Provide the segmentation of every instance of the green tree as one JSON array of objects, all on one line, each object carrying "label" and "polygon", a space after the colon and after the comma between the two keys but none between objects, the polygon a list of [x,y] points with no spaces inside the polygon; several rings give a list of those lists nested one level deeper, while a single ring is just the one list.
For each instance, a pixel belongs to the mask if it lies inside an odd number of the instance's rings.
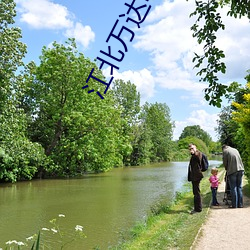
[{"label": "green tree", "polygon": [[4,0],[0,2],[0,90],[0,113],[6,108],[6,105],[12,104],[14,100],[13,94],[14,90],[18,95],[18,92],[22,90],[22,86],[20,86],[21,83],[16,75],[16,72],[19,67],[24,65],[22,59],[26,53],[26,45],[19,40],[22,38],[21,30],[13,25],[14,23],[14,18],[16,15],[15,7],[17,6],[13,0]]},{"label": "green tree", "polygon": [[183,152],[186,152],[186,155],[190,156],[190,153],[188,149],[188,145],[191,143],[195,144],[198,150],[206,154],[207,156],[209,153],[209,152],[208,148],[204,142],[200,139],[196,137],[192,136],[190,136],[183,138],[178,141],[178,146],[180,150],[186,150]]},{"label": "green tree", "polygon": [[20,179],[32,179],[40,166],[47,163],[42,147],[38,144],[31,143],[27,138],[26,132],[27,126],[26,117],[23,110],[20,106],[19,100],[23,97],[26,86],[23,81],[23,74],[18,72],[24,64],[22,60],[26,52],[26,45],[21,42],[20,40],[22,36],[20,29],[14,26],[14,18],[16,14],[15,7],[15,2],[11,0],[2,0],[0,3],[0,132],[0,149],[1,153],[0,168],[0,179],[7,181],[15,182]]},{"label": "green tree", "polygon": [[151,142],[152,146],[151,151],[150,149],[151,154],[150,158],[152,162],[162,161],[166,161],[170,160],[171,156],[172,147],[173,123],[171,120],[169,107],[164,103],[160,103],[150,104],[146,102],[142,107],[141,120],[141,124],[143,124],[144,128],[147,132]]},{"label": "green tree", "polygon": [[140,95],[136,88],[136,85],[129,81],[125,82],[119,79],[114,81],[113,87],[112,89],[114,97],[119,109],[121,110],[122,128],[121,132],[123,136],[122,136],[127,142],[125,143],[130,143],[132,151],[128,156],[128,151],[126,150],[122,152],[123,156],[123,161],[124,165],[137,165],[136,156],[134,156],[138,154],[137,150],[138,148],[138,134],[139,130],[138,117],[140,110]]},{"label": "green tree", "polygon": [[[236,136],[235,136],[239,146],[239,150],[243,156],[243,160],[245,164],[246,173],[249,179],[250,175],[250,159],[249,155],[250,151],[250,147],[248,142],[250,138],[250,131],[249,127],[250,121],[250,82],[248,82],[246,86],[246,90],[242,97],[244,101],[241,103],[236,102],[236,101],[232,102],[232,106],[236,109],[232,112],[232,117],[235,122],[237,122],[239,127]],[[245,78],[249,81],[249,75]]]},{"label": "green tree", "polygon": [[[112,96],[111,92],[107,92],[103,100],[95,93],[90,94],[82,89],[91,69],[95,67],[95,76],[105,81],[105,78],[95,64],[78,52],[74,39],[69,39],[65,45],[54,42],[51,48],[43,48],[39,67],[32,63],[29,66],[29,77],[26,78],[29,85],[29,95],[24,101],[25,108],[29,104],[32,109],[30,112],[30,124],[29,134],[32,141],[41,143],[45,149],[47,155],[53,160],[56,165],[54,168],[41,169],[43,171],[51,174],[70,175],[80,174],[87,171],[106,171],[114,167],[122,164],[122,152],[131,149],[120,133],[122,127],[122,123],[120,117],[121,111],[117,106]],[[100,89],[100,84],[90,78],[90,83],[96,91]]]},{"label": "green tree", "polygon": [[250,79],[249,74],[245,78],[248,83],[244,88],[239,86],[238,82],[233,84],[238,87],[235,88],[235,92],[229,96],[228,100],[230,101],[232,105],[227,107],[223,108],[219,116],[218,125],[217,131],[220,136],[220,140],[221,144],[225,144],[224,143],[237,148],[241,154],[247,171],[248,176],[249,174],[249,153],[248,140],[247,140],[249,132],[249,102],[250,90],[249,85]]},{"label": "green tree", "polygon": [[211,136],[198,125],[194,125],[192,126],[188,126],[184,128],[179,138],[179,140],[180,140],[186,137],[193,136],[191,137],[196,137],[203,141],[207,146],[208,148],[212,140]]},{"label": "green tree", "polygon": [[[218,126],[216,130],[220,137],[220,140],[221,144],[227,144],[232,146],[238,148],[241,153],[245,152],[244,151],[245,145],[245,140],[241,137],[243,137],[243,132],[241,124],[237,122],[237,121],[233,119],[233,112],[237,110],[234,106],[230,105],[231,106],[224,107],[221,111],[219,115]],[[231,85],[234,90],[231,94],[227,96],[227,100],[228,99],[230,103],[235,102],[241,104],[247,104],[247,102],[244,97],[245,95],[250,93],[250,91],[248,87],[243,87],[239,84],[237,82],[233,82]],[[249,73],[245,78],[248,82],[250,81]]]},{"label": "green tree", "polygon": [[112,88],[113,93],[116,101],[119,105],[122,111],[121,113],[121,117],[127,120],[128,125],[136,124],[138,121],[138,115],[140,111],[140,93],[136,90],[136,85],[130,82],[130,81],[126,82],[120,79],[114,81]]},{"label": "green tree", "polygon": [[153,143],[151,137],[151,130],[149,129],[148,128],[146,123],[143,122],[136,125],[133,128],[133,137],[132,146],[133,150],[130,156],[130,161],[131,165],[144,165],[150,163],[152,160],[152,155]]},{"label": "green tree", "polygon": [[219,82],[218,73],[226,73],[226,66],[224,62],[225,55],[222,49],[218,48],[216,44],[216,35],[219,30],[224,30],[225,26],[223,23],[220,12],[219,7],[223,7],[228,4],[230,8],[228,15],[232,16],[236,18],[240,18],[247,15],[250,20],[250,7],[249,0],[220,0],[222,1],[214,0],[200,0],[196,2],[196,10],[189,16],[197,16],[196,22],[192,25],[191,29],[193,32],[193,37],[197,38],[198,44],[204,44],[203,49],[203,54],[199,55],[196,52],[193,60],[195,67],[199,69],[198,75],[202,78],[199,80],[204,81],[209,83],[209,87],[205,89],[205,99],[212,105],[220,107],[222,101],[221,97],[232,90],[228,86]]},{"label": "green tree", "polygon": [[231,106],[227,106],[229,107],[224,107],[221,111],[219,115],[218,124],[218,128],[217,126],[216,130],[219,135],[219,140],[223,146],[224,143],[225,144],[235,147],[237,147],[236,143],[235,142],[235,136],[239,128],[239,123],[233,120],[232,117],[232,110]]}]

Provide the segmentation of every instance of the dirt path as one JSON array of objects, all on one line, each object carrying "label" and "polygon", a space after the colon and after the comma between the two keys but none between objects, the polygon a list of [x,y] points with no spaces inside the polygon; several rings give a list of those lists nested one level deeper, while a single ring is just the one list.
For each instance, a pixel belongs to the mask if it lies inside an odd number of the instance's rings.
[{"label": "dirt path", "polygon": [[202,227],[191,249],[196,250],[209,250],[213,249],[220,250],[218,249],[243,250],[250,250],[250,238],[249,234],[250,230],[250,199],[244,196],[244,201],[243,199],[244,206],[243,208],[231,209],[223,202],[225,190],[225,182],[223,181],[218,189],[218,201],[221,205],[218,207],[211,207],[208,212],[208,216],[207,220]]}]

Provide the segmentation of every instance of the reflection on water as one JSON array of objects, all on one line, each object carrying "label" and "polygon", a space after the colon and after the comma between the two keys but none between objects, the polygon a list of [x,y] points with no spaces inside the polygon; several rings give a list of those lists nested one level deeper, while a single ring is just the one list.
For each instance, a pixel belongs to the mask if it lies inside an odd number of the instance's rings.
[{"label": "reflection on water", "polygon": [[[14,184],[1,184],[0,193],[0,247],[4,247],[6,241],[13,239],[23,241],[43,227],[51,228],[49,221],[54,218],[59,219],[66,230],[73,229],[77,225],[82,225],[87,236],[81,244],[70,245],[68,249],[92,249],[96,246],[100,246],[103,249],[107,249],[109,245],[116,244],[119,238],[119,233],[128,229],[134,225],[136,221],[141,221],[147,214],[150,209],[150,206],[164,197],[168,197],[170,202],[176,191],[181,189],[186,180],[188,162],[172,162],[151,165],[142,167],[119,168],[103,174],[87,176],[80,179],[52,180],[39,180]],[[64,214],[66,218],[57,218],[59,214]],[[215,161],[209,163],[218,165],[221,162]]]}]

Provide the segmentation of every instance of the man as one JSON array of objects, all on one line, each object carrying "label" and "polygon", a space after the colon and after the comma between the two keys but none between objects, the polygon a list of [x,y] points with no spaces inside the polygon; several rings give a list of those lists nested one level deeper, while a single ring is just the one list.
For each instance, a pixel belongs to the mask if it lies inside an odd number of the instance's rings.
[{"label": "man", "polygon": [[223,145],[222,147],[223,153],[223,164],[227,172],[227,177],[229,182],[231,195],[232,199],[232,204],[228,207],[233,208],[242,208],[243,206],[242,184],[242,179],[244,172],[244,165],[243,165],[241,157],[237,149],[234,148],[227,145]]},{"label": "man", "polygon": [[200,190],[200,182],[203,177],[202,171],[201,170],[201,166],[202,152],[198,151],[195,144],[189,144],[189,148],[191,155],[190,161],[188,169],[188,181],[190,181],[192,182],[192,186],[194,198],[194,208],[191,212],[191,214],[192,214],[203,211],[202,210],[202,206]]}]

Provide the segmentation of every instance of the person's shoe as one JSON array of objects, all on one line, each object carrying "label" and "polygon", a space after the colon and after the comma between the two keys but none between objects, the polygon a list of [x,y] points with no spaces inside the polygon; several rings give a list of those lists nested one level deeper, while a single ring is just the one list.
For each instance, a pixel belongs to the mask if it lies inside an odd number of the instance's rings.
[{"label": "person's shoe", "polygon": [[217,203],[216,204],[212,204],[212,206],[219,206],[221,204]]},{"label": "person's shoe", "polygon": [[238,208],[243,208],[243,205],[239,205],[241,206],[238,206]]},{"label": "person's shoe", "polygon": [[191,215],[196,213],[200,213],[201,211],[192,210],[190,213]]},{"label": "person's shoe", "polygon": [[229,208],[236,208],[236,207],[231,205],[229,206],[227,207]]}]

